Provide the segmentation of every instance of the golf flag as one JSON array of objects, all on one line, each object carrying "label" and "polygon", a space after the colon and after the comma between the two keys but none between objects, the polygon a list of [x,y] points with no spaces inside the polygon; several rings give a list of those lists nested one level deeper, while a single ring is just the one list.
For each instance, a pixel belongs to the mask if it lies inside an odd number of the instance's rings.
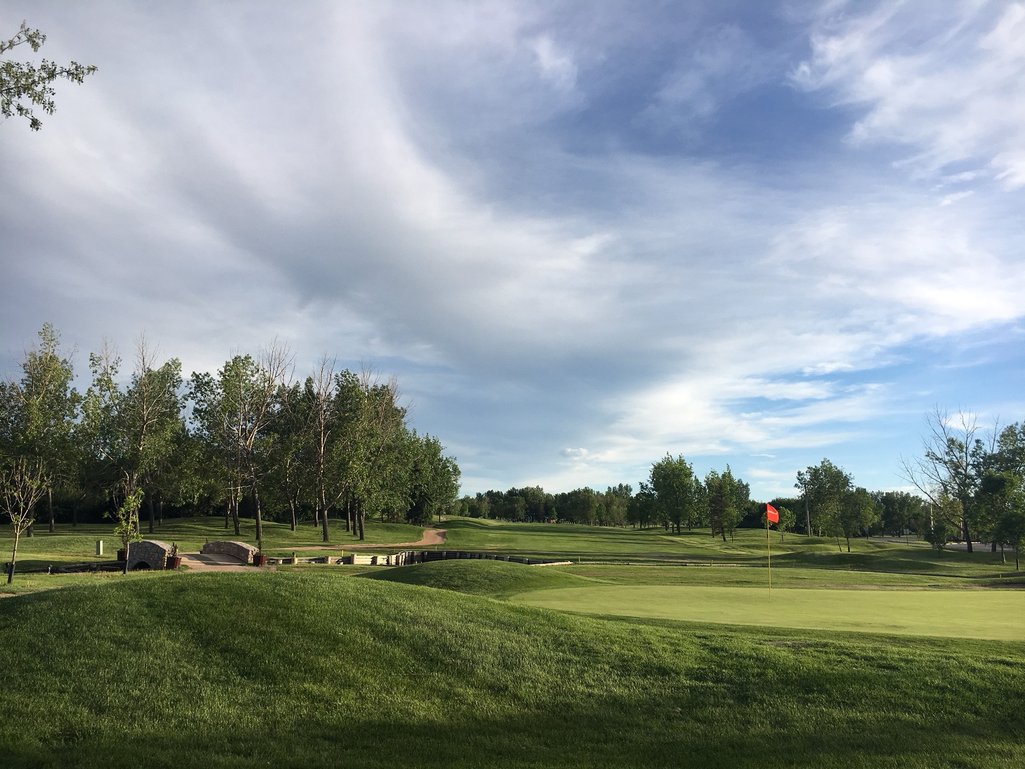
[{"label": "golf flag", "polygon": [[766,503],[766,518],[768,522],[774,523],[778,524],[779,520],[779,514],[776,508],[775,508],[770,504]]}]

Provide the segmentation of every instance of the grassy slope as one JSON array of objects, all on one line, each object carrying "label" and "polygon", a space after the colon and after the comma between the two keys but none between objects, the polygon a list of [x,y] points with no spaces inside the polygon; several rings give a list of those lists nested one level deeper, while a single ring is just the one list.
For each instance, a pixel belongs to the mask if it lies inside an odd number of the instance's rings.
[{"label": "grassy slope", "polygon": [[450,560],[425,563],[366,573],[361,575],[373,579],[439,588],[468,594],[501,597],[532,591],[595,585],[595,580],[562,572],[552,567],[527,566],[522,564],[494,561],[462,560]]},{"label": "grassy slope", "polygon": [[584,767],[1012,767],[1025,763],[1025,649],[1022,645],[905,639],[889,645],[880,638],[605,621],[504,605],[487,599],[370,580],[345,579],[325,571],[287,574],[193,575],[49,592],[0,601],[0,646],[6,650],[0,677],[5,713],[0,725],[0,764],[6,767],[135,767],[144,753],[150,766],[220,767],[244,764],[322,766]]}]

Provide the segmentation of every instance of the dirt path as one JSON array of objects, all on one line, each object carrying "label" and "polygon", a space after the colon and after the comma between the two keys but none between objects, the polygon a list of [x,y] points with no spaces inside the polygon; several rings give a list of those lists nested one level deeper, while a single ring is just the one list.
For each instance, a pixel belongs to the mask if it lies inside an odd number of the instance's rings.
[{"label": "dirt path", "polygon": [[395,548],[410,548],[444,544],[446,540],[446,530],[433,528],[428,528],[423,531],[422,537],[419,541],[402,543],[364,543],[330,544],[319,546],[304,546],[289,548],[297,552],[306,551],[344,550]]}]

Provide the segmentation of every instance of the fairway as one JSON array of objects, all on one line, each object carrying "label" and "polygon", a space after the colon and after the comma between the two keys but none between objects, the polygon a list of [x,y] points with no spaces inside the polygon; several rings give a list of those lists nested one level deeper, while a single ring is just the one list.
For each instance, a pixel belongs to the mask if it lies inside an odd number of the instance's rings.
[{"label": "fairway", "polygon": [[1025,641],[1025,594],[1019,591],[943,590],[861,590],[775,589],[770,596],[765,588],[690,586],[607,586],[603,585],[533,591],[512,596],[511,602],[552,609],[592,614],[733,624],[961,638]]}]

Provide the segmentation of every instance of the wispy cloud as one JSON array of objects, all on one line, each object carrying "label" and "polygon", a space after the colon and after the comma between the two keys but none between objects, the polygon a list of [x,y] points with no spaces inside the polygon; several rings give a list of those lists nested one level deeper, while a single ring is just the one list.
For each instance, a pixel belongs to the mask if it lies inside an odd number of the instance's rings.
[{"label": "wispy cloud", "polygon": [[901,163],[918,174],[933,176],[965,163],[990,170],[990,176],[1009,190],[1025,186],[1025,140],[1020,129],[1025,115],[1025,57],[1021,43],[1025,35],[1025,4],[965,0],[947,3],[878,3],[868,6],[847,2],[826,4],[812,32],[812,55],[792,71],[792,82],[809,91],[823,91],[833,103],[847,105],[862,113],[848,135],[855,144],[888,142],[906,146],[912,151]]}]

